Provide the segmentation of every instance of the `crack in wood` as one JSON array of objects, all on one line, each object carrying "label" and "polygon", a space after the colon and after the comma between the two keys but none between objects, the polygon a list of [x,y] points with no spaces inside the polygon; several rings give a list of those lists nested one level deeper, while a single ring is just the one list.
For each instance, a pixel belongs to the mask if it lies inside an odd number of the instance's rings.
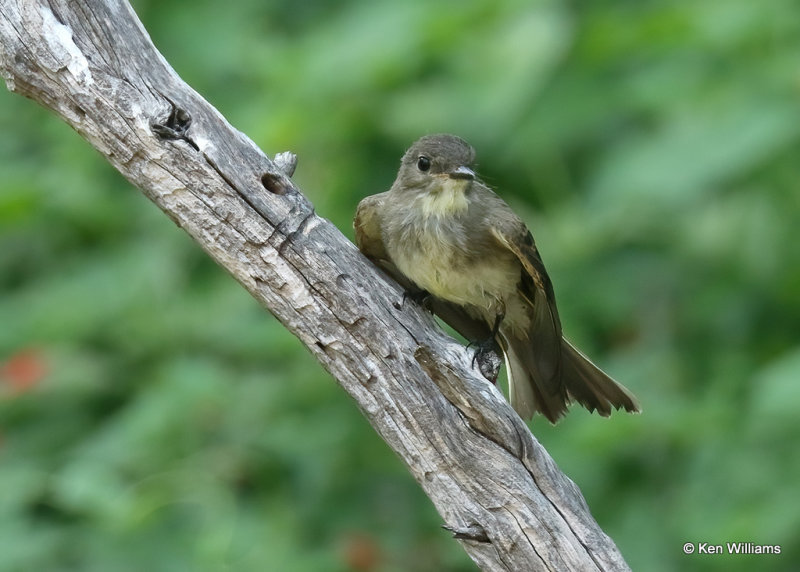
[{"label": "crack in wood", "polygon": [[303,234],[311,223],[311,221],[317,218],[315,211],[313,208],[309,212],[305,214],[295,229],[286,234],[277,247],[278,254],[283,257],[285,249],[291,244],[298,235]]},{"label": "crack in wood", "polygon": [[214,171],[223,179],[226,184],[234,190],[257,212],[261,214],[259,210],[249,201],[247,196],[241,192],[237,186],[207,154],[203,153],[203,158]]},{"label": "crack in wood", "polygon": [[466,528],[458,528],[447,525],[443,525],[440,527],[452,533],[454,539],[473,541],[481,543],[492,543],[485,528],[481,525],[477,523],[472,523]]}]

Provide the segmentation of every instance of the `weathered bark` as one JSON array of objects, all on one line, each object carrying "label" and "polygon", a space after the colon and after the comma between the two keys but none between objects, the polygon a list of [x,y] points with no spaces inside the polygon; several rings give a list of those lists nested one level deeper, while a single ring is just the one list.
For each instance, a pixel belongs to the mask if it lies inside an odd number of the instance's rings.
[{"label": "weathered bark", "polygon": [[484,570],[627,570],[627,566],[615,546],[593,520],[579,490],[558,468],[496,389],[471,368],[470,354],[436,327],[431,317],[413,304],[401,305],[402,291],[375,268],[330,222],[318,216],[284,171],[180,79],[155,48],[125,0],[0,0],[0,68],[9,89],[35,100],[56,112],[194,239],[292,332],[352,396],[377,432],[403,460],[472,559]]}]

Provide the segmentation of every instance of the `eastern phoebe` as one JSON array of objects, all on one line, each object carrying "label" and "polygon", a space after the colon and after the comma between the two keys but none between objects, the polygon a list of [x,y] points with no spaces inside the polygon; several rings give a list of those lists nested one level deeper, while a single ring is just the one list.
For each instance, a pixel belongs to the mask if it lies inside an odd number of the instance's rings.
[{"label": "eastern phoebe", "polygon": [[357,244],[361,251],[389,272],[409,291],[428,293],[432,310],[470,341],[478,341],[478,353],[501,348],[508,370],[510,404],[526,420],[538,411],[554,423],[567,411],[567,405],[572,399],[604,416],[610,415],[612,407],[632,412],[640,411],[635,398],[563,338],[553,288],[529,229],[502,199],[477,178],[472,168],[475,156],[472,146],[454,135],[423,136],[404,154],[397,178],[389,191],[365,198],[359,203],[354,223]]}]

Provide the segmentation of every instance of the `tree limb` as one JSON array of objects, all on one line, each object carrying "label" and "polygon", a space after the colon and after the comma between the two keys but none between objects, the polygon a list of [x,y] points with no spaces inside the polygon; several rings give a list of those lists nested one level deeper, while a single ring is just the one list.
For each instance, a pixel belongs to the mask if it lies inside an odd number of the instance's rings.
[{"label": "tree limb", "polygon": [[591,516],[580,491],[561,471],[496,389],[471,368],[470,356],[414,304],[401,305],[402,291],[366,259],[330,222],[320,217],[290,179],[292,158],[282,157],[280,168],[178,77],[156,49],[128,3],[123,0],[0,0],[0,70],[9,88],[53,110],[102,154],[297,336],[352,397],[378,433],[401,458],[433,502],[449,529],[482,570],[628,570],[621,554]]}]

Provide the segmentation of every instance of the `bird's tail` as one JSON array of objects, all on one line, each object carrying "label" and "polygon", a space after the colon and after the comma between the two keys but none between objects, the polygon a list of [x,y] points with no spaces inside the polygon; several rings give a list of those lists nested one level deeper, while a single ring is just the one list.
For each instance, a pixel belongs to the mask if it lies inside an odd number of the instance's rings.
[{"label": "bird's tail", "polygon": [[639,405],[632,393],[605,373],[565,339],[562,338],[562,378],[571,397],[590,411],[596,410],[601,416],[610,416],[612,409],[624,409],[629,412],[640,412]]},{"label": "bird's tail", "polygon": [[563,338],[561,348],[561,365],[555,375],[543,375],[542,367],[537,358],[535,348],[531,347],[529,340],[511,337],[501,340],[508,371],[510,404],[523,419],[529,419],[538,411],[554,424],[564,415],[571,400],[576,401],[590,411],[596,411],[603,416],[609,416],[613,408],[618,409],[622,408],[630,412],[639,412],[639,406],[631,393],[606,374]]}]

